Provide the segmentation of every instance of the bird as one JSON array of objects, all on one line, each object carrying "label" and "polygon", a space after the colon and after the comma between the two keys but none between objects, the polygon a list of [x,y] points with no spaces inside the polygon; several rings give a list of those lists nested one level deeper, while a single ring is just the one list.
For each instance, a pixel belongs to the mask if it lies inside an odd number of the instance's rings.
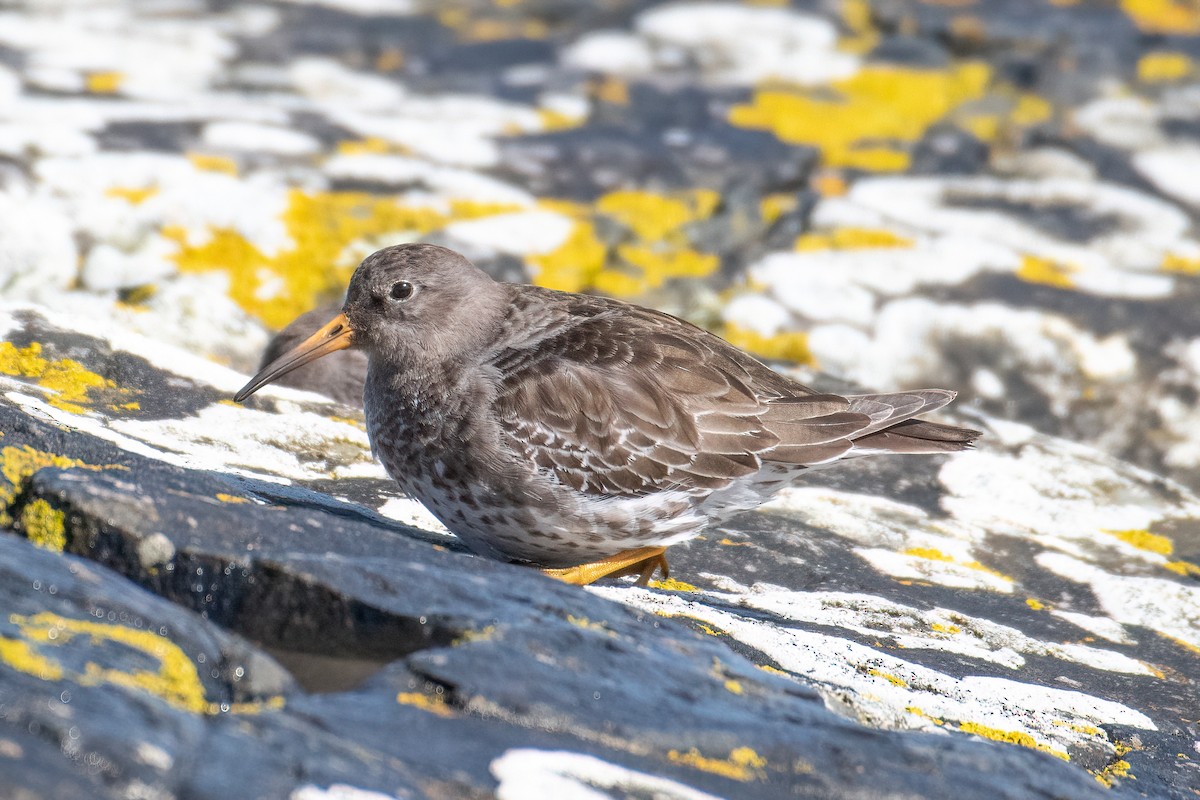
[{"label": "bird", "polygon": [[238,402],[299,367],[348,347],[368,356],[362,403],[372,450],[401,489],[421,502],[470,549],[481,556],[538,567],[551,576],[576,585],[632,574],[642,586],[658,571],[669,576],[665,550],[768,500],[812,468],[867,455],[951,453],[972,447],[978,431],[916,419],[949,403],[957,393],[941,389],[849,395],[818,392],[772,369],[716,335],[666,313],[605,297],[497,281],[460,254],[435,244],[413,243],[386,247],[366,257],[352,274],[342,310],[312,335],[265,365],[234,397]]}]

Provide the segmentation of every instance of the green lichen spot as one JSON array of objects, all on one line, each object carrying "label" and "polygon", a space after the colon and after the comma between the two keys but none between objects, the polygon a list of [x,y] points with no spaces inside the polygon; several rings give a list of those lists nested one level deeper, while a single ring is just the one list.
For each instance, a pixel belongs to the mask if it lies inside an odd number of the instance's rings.
[{"label": "green lichen spot", "polygon": [[49,550],[60,552],[64,550],[67,540],[63,512],[56,509],[43,499],[36,499],[26,505],[21,513],[20,524],[27,538],[37,546]]}]

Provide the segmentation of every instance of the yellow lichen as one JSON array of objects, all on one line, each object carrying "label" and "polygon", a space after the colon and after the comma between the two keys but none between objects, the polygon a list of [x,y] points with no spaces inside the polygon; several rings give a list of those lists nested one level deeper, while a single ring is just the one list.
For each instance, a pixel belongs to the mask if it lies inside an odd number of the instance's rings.
[{"label": "yellow lichen", "polygon": [[1045,609],[1047,606],[1040,601],[1034,598],[1027,598],[1026,603],[1028,607],[1036,611]]},{"label": "yellow lichen", "polygon": [[620,222],[631,229],[637,238],[648,241],[660,241],[690,222],[709,217],[719,200],[719,194],[710,190],[696,190],[672,196],[668,196],[646,191],[614,191],[596,200],[596,211]]},{"label": "yellow lichen", "polygon": [[5,480],[0,485],[0,525],[9,525],[13,522],[9,509],[21,486],[26,480],[39,470],[46,467],[53,467],[64,469],[77,467],[92,470],[115,468],[115,465],[100,466],[88,464],[82,461],[35,449],[27,445],[19,446],[6,446],[0,449],[0,474]]},{"label": "yellow lichen", "polygon": [[497,629],[495,625],[488,625],[481,629],[477,630],[467,630],[453,641],[453,646],[458,646],[474,642],[490,640],[495,637]]},{"label": "yellow lichen", "polygon": [[543,131],[558,131],[578,127],[586,121],[586,117],[572,114],[568,114],[558,110],[549,108],[538,108],[537,112]]},{"label": "yellow lichen", "polygon": [[89,73],[85,77],[85,86],[90,93],[97,94],[113,94],[119,91],[125,76],[119,71],[98,71]]},{"label": "yellow lichen", "polygon": [[1187,0],[1121,0],[1121,8],[1133,21],[1140,30],[1147,33],[1175,35],[1193,35],[1200,34],[1200,8],[1194,3]]},{"label": "yellow lichen", "polygon": [[907,248],[911,248],[915,245],[913,240],[885,229],[876,229],[844,227],[821,232],[806,233],[797,238],[794,244],[794,249],[803,252],[808,251]]},{"label": "yellow lichen", "polygon": [[622,245],[617,248],[617,255],[624,264],[634,268],[629,271],[614,269],[603,270],[594,279],[595,289],[616,296],[634,296],[659,287],[671,278],[686,277],[704,277],[715,272],[720,263],[716,255],[701,253],[686,247],[629,245]]},{"label": "yellow lichen", "polygon": [[611,635],[615,635],[604,623],[591,621],[589,618],[568,614],[566,620],[572,625],[581,629],[602,632]]},{"label": "yellow lichen", "polygon": [[903,688],[907,688],[908,684],[905,680],[893,674],[874,668],[869,668],[866,672],[870,675],[881,678],[896,686]]},{"label": "yellow lichen", "polygon": [[1022,258],[1022,262],[1015,274],[1018,279],[1028,282],[1041,284],[1058,288],[1071,289],[1076,285],[1070,275],[1078,271],[1076,267],[1031,255],[1025,254]]},{"label": "yellow lichen", "polygon": [[797,207],[798,201],[796,195],[788,193],[775,193],[764,196],[759,202],[759,212],[764,222],[768,225],[774,222],[785,213],[792,211]]},{"label": "yellow lichen", "polygon": [[983,142],[991,142],[997,139],[1001,129],[1002,121],[1000,116],[995,114],[965,115],[958,124]]},{"label": "yellow lichen", "polygon": [[455,717],[455,712],[440,695],[428,695],[418,692],[401,692],[396,697],[396,701],[400,704],[421,709],[422,710],[443,717]]},{"label": "yellow lichen", "polygon": [[159,189],[154,185],[140,187],[111,187],[105,191],[104,195],[124,200],[133,205],[138,205],[158,193]]},{"label": "yellow lichen", "polygon": [[65,513],[52,507],[46,500],[40,498],[27,503],[21,512],[20,523],[27,539],[37,546],[51,551],[62,552],[66,545]]},{"label": "yellow lichen", "polygon": [[1008,120],[1017,126],[1024,127],[1035,125],[1050,119],[1053,113],[1053,108],[1050,103],[1038,95],[1029,93],[1021,93],[1017,99],[1008,116]]},{"label": "yellow lichen", "polygon": [[785,671],[770,665],[756,665],[758,669],[773,674],[785,676],[789,676],[789,673]]},{"label": "yellow lichen", "polygon": [[921,548],[909,548],[903,551],[903,555],[934,561],[950,563],[989,574],[1008,582],[1013,582],[1012,578],[975,560],[969,562],[961,561],[934,548]]},{"label": "yellow lichen", "polygon": [[1136,777],[1129,773],[1131,766],[1127,760],[1119,759],[1104,767],[1100,772],[1093,773],[1096,780],[1103,785],[1107,787],[1113,787],[1116,778],[1127,778],[1136,780]]},{"label": "yellow lichen", "polygon": [[336,146],[337,153],[347,155],[378,154],[384,154],[394,149],[387,140],[376,137],[368,137],[361,140],[346,140],[338,142]]},{"label": "yellow lichen", "polygon": [[1112,536],[1138,549],[1165,556],[1171,555],[1174,550],[1174,544],[1170,538],[1140,529],[1132,530],[1103,530],[1102,532]]},{"label": "yellow lichen", "polygon": [[741,695],[744,693],[744,689],[742,685],[739,681],[732,679],[728,679],[724,681],[724,686],[727,691],[736,695]]},{"label": "yellow lichen", "polygon": [[692,592],[697,591],[697,587],[691,584],[674,579],[667,579],[650,581],[649,586],[653,588],[670,591]]},{"label": "yellow lichen", "polygon": [[841,7],[842,22],[851,35],[840,37],[838,47],[841,51],[859,54],[867,54],[879,43],[880,35],[872,23],[870,4],[868,0],[843,0]]},{"label": "yellow lichen", "polygon": [[85,637],[91,646],[98,648],[97,653],[102,656],[101,647],[109,643],[120,644],[149,656],[160,665],[156,670],[120,669],[104,667],[94,662],[88,662],[82,675],[68,676],[85,685],[111,684],[133,689],[155,696],[173,707],[195,713],[208,713],[210,705],[206,698],[195,665],[174,642],[152,631],[69,618],[48,612],[27,616],[14,615],[9,620],[19,627],[25,639],[39,643],[39,647],[68,645],[75,637]]},{"label": "yellow lichen", "polygon": [[106,390],[109,395],[128,395],[130,391],[117,388],[115,383],[87,369],[80,363],[71,359],[48,360],[42,357],[42,344],[34,342],[21,349],[6,340],[0,343],[0,373],[35,380],[38,386],[53,392],[47,401],[50,405],[72,413],[81,414],[85,412],[84,406],[95,402],[89,394],[95,390]]},{"label": "yellow lichen", "polygon": [[243,504],[251,502],[246,498],[225,493],[216,493],[215,498],[224,503],[239,504]]},{"label": "yellow lichen", "polygon": [[182,272],[223,271],[230,279],[230,297],[247,311],[273,327],[282,327],[322,299],[339,296],[356,265],[355,258],[346,256],[347,247],[356,241],[378,239],[380,245],[427,233],[452,221],[515,211],[515,206],[464,201],[450,204],[449,210],[404,205],[394,200],[357,192],[308,192],[292,190],[282,219],[292,245],[268,257],[236,230],[225,228],[210,229],[208,241],[193,245],[186,231],[169,225],[161,232],[177,242],[179,248],[172,258]]},{"label": "yellow lichen", "polygon": [[187,154],[187,159],[198,171],[215,172],[237,177],[239,171],[237,163],[230,157],[191,152]]},{"label": "yellow lichen", "polygon": [[613,105],[628,105],[630,101],[628,81],[611,76],[606,76],[589,86],[590,93],[596,100]]},{"label": "yellow lichen", "polygon": [[845,177],[837,173],[825,170],[815,173],[810,180],[810,185],[813,190],[824,197],[841,197],[848,193],[849,186]]},{"label": "yellow lichen", "polygon": [[1195,655],[1200,655],[1200,646],[1184,639],[1178,637],[1160,633],[1160,635],[1176,644],[1177,645]]},{"label": "yellow lichen", "polygon": [[41,655],[28,642],[17,639],[12,639],[0,636],[0,661],[13,669],[45,681],[57,681],[62,679],[63,675],[62,667],[56,662]]},{"label": "yellow lichen", "polygon": [[406,60],[404,51],[396,47],[387,47],[382,50],[376,58],[374,64],[375,70],[379,72],[394,72],[400,70],[405,64]]},{"label": "yellow lichen", "polygon": [[213,715],[226,713],[240,715],[256,715],[264,712],[281,710],[286,707],[286,698],[282,696],[273,696],[265,699],[247,702],[219,704],[210,703],[206,713]]},{"label": "yellow lichen", "polygon": [[1175,573],[1183,576],[1200,577],[1200,565],[1191,562],[1183,561],[1172,561],[1162,564],[1165,568]]},{"label": "yellow lichen", "polygon": [[[712,214],[721,199],[716,192],[700,189],[666,195],[642,190],[622,190],[603,195],[591,206],[555,200],[543,200],[540,207],[572,217],[574,225],[568,238],[554,251],[526,257],[537,285],[565,291],[580,291],[591,288],[616,296],[635,296],[659,287],[672,278],[703,277],[711,274],[720,266],[717,256],[692,249],[683,230],[687,224],[704,219]],[[614,221],[626,229],[631,240],[621,244],[611,251],[596,234],[596,221],[602,217]]]},{"label": "yellow lichen", "polygon": [[694,747],[683,753],[675,750],[668,751],[668,758],[671,762],[691,767],[728,778],[744,782],[762,778],[767,761],[748,746],[732,750],[727,758],[721,759],[705,757]]},{"label": "yellow lichen", "polygon": [[1181,79],[1188,76],[1194,68],[1194,64],[1188,56],[1182,53],[1174,52],[1153,52],[1142,56],[1137,63],[1137,76],[1139,80],[1145,83],[1167,82]]},{"label": "yellow lichen", "polygon": [[722,337],[735,346],[766,359],[791,361],[798,364],[815,365],[816,361],[809,347],[807,333],[798,331],[778,333],[768,336],[729,322],[721,331]]},{"label": "yellow lichen", "polygon": [[607,250],[596,234],[594,225],[590,221],[576,220],[573,225],[571,233],[559,247],[548,253],[530,256],[526,259],[533,271],[533,282],[540,286],[561,291],[580,291],[593,285],[596,277],[604,268],[607,257]]},{"label": "yellow lichen", "polygon": [[919,548],[915,547],[906,549],[902,554],[923,559],[955,563],[954,558],[934,548]]},{"label": "yellow lichen", "polygon": [[728,116],[732,125],[769,130],[786,143],[815,145],[821,152],[824,164],[875,171],[902,171],[911,164],[907,146],[921,137],[930,126],[964,103],[982,96],[991,79],[991,69],[982,63],[968,62],[947,70],[916,69],[882,65],[866,67],[851,77],[833,83],[826,92],[819,93],[793,89],[766,87],[757,90],[750,104],[734,106]]},{"label": "yellow lichen", "polygon": [[1188,275],[1200,275],[1200,258],[1191,258],[1171,253],[1167,253],[1164,257],[1160,267],[1163,271]]},{"label": "yellow lichen", "polygon": [[1070,756],[1065,752],[1041,743],[1029,734],[1019,731],[1009,731],[987,726],[973,722],[959,722],[959,730],[964,732],[997,741],[1015,744],[1048,753],[1065,761],[1070,761]]},{"label": "yellow lichen", "polygon": [[923,719],[927,720],[940,727],[945,725],[945,721],[942,719],[934,717],[915,705],[906,706],[906,712]]},{"label": "yellow lichen", "polygon": [[940,623],[933,623],[931,626],[932,630],[936,632],[950,634],[956,634],[962,631],[958,625],[948,625]]}]

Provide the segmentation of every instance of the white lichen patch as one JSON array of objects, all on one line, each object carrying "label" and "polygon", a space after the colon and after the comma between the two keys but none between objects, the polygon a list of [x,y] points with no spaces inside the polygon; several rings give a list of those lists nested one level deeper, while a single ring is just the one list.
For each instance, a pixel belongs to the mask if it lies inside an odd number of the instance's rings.
[{"label": "white lichen patch", "polygon": [[858,70],[860,63],[857,56],[837,50],[837,30],[829,20],[783,8],[756,7],[734,3],[711,2],[707,3],[677,3],[645,11],[635,20],[635,29],[649,43],[657,70],[668,72],[688,64],[697,64],[703,77],[718,83],[749,85],[771,80],[786,81],[804,85],[820,84],[851,76]]},{"label": "white lichen patch", "polygon": [[1051,609],[1050,614],[1065,620],[1097,637],[1101,638],[1116,644],[1130,645],[1137,644],[1136,640],[1129,636],[1123,625],[1115,620],[1108,617],[1090,615],[1058,609]]},{"label": "white lichen patch", "polygon": [[138,14],[136,5],[109,5],[101,9],[78,8],[56,4],[35,5],[26,11],[0,14],[0,44],[23,52],[24,70],[34,74],[74,77],[81,87],[96,93],[145,98],[176,98],[207,89],[227,60],[236,54],[236,44],[218,29],[219,16],[186,20],[169,15]]},{"label": "white lichen patch", "polygon": [[[295,789],[289,796],[289,800],[393,800],[394,795],[367,790],[346,784],[332,784],[326,787],[321,787],[310,784],[306,784]],[[294,3],[298,0],[290,0]]]},{"label": "white lichen patch", "polygon": [[1002,382],[1017,379],[1034,387],[1054,414],[1066,414],[1078,397],[1080,385],[1086,381],[1111,383],[1120,386],[1136,378],[1138,359],[1126,335],[1118,332],[1101,338],[1058,315],[1036,310],[1016,309],[995,302],[964,305],[937,303],[916,296],[887,302],[876,314],[869,332],[838,325],[817,324],[809,334],[809,348],[822,367],[856,382],[872,386],[920,386],[934,376],[954,374],[960,352],[975,352],[975,362],[990,369]]},{"label": "white lichen patch", "polygon": [[597,800],[612,797],[614,792],[624,796],[644,796],[667,800],[719,800],[714,796],[675,781],[613,764],[590,755],[572,752],[519,748],[508,750],[491,762],[489,769],[498,782],[496,793],[498,800],[525,800],[529,798],[554,798],[558,800]]},{"label": "white lichen patch", "polygon": [[1163,636],[1183,643],[1193,650],[1200,650],[1200,587],[1169,579],[1115,574],[1079,559],[1060,553],[1045,552],[1036,557],[1038,564],[1062,578],[1088,585],[1107,614],[1119,623],[1144,627],[1157,632]]},{"label": "white lichen patch", "polygon": [[443,202],[456,199],[485,203],[531,207],[536,203],[536,198],[525,190],[472,170],[450,167],[427,160],[394,154],[356,153],[335,155],[324,163],[324,173],[334,180],[367,181],[398,186],[419,185],[426,188],[430,200]]},{"label": "white lichen patch", "polygon": [[[1010,251],[1019,264],[1027,266],[1031,257],[1050,267],[1054,283],[1108,296],[1155,298],[1169,295],[1174,285],[1171,277],[1156,273],[1167,254],[1195,248],[1186,214],[1173,204],[1126,187],[1094,181],[1057,178],[1038,180],[1012,180],[988,177],[946,178],[894,177],[858,181],[836,205],[855,204],[893,224],[924,233],[970,237]],[[1105,222],[1083,240],[1069,239],[1033,223],[1039,214],[1052,214],[1060,210]],[[1029,209],[1024,215],[1005,210],[1012,206]],[[1035,280],[1042,276],[1034,269],[1021,273]]]},{"label": "white lichen patch", "polygon": [[1012,592],[1013,579],[987,563],[978,546],[983,539],[982,530],[948,519],[935,519],[919,508],[872,495],[857,494],[816,487],[798,487],[784,490],[759,510],[796,513],[809,524],[845,538],[854,544],[853,552],[879,571],[901,580],[920,580],[950,587],[1007,592]]},{"label": "white lichen patch", "polygon": [[1025,656],[1048,657],[1105,671],[1150,676],[1156,673],[1143,663],[1122,654],[1094,647],[1039,640],[1010,626],[940,607],[923,610],[875,596],[837,592],[797,592],[778,587],[756,584],[746,592],[737,594],[703,593],[703,597],[714,602],[768,612],[784,622],[797,622],[833,627],[883,639],[905,650],[924,649],[953,653],[1017,670],[1026,663]]},{"label": "white lichen patch", "polygon": [[13,299],[44,299],[55,290],[68,286],[76,278],[78,257],[71,221],[60,205],[39,194],[31,196],[24,192],[0,193],[0,284],[6,297]]},{"label": "white lichen patch", "polygon": [[[274,182],[240,180],[237,176],[203,168],[182,155],[163,155],[140,153],[101,153],[86,157],[41,159],[36,168],[40,188],[63,205],[64,209],[76,222],[77,230],[125,251],[135,251],[160,235],[165,226],[181,229],[190,245],[199,245],[209,240],[215,228],[236,231],[267,257],[292,244],[282,219],[288,203],[287,187]],[[132,190],[144,193],[135,203],[127,199]]]},{"label": "white lichen patch", "polygon": [[323,146],[315,137],[282,127],[249,122],[214,122],[205,126],[201,137],[206,145],[219,150],[262,152],[286,156],[305,156],[320,152]]},{"label": "white lichen patch", "polygon": [[393,520],[431,532],[452,535],[436,516],[431,513],[424,505],[415,499],[404,497],[395,497],[389,499],[378,509],[378,513]]},{"label": "white lichen patch", "polygon": [[330,119],[363,137],[382,141],[405,149],[418,156],[438,163],[461,167],[482,168],[496,166],[500,155],[494,139],[499,136],[544,130],[546,123],[535,108],[515,103],[508,103],[482,96],[462,95],[446,95],[435,97],[406,97],[387,110],[368,112],[341,104],[336,98],[327,98],[324,109]]},{"label": "white lichen patch", "polygon": [[678,616],[698,620],[756,650],[786,670],[821,690],[831,707],[851,711],[858,719],[875,726],[895,729],[997,731],[1026,736],[1033,745],[1066,757],[1072,748],[1099,745],[1114,750],[1098,725],[1119,724],[1156,731],[1156,724],[1144,714],[1125,705],[1076,691],[1044,687],[1015,680],[981,676],[957,678],[894,656],[886,652],[832,635],[784,627],[775,623],[742,616],[669,594],[637,589],[611,588],[592,590],[636,608],[667,616]]},{"label": "white lichen patch", "polygon": [[445,234],[471,247],[484,248],[518,256],[545,254],[559,248],[569,237],[575,226],[574,221],[562,214],[539,210],[498,215],[452,223],[444,229]]},{"label": "white lichen patch", "polygon": [[[940,480],[949,492],[940,503],[958,524],[995,534],[1026,538],[1038,546],[1109,567],[1141,565],[1146,571],[1159,568],[1169,561],[1171,545],[1165,537],[1121,536],[1120,532],[1140,532],[1173,520],[1200,520],[1200,502],[1180,487],[1163,494],[1158,478],[1091,449],[1060,440],[1042,439],[1020,446],[1014,454],[982,450],[954,455],[940,470]],[[1044,481],[1029,480],[1033,475],[1048,476]]]},{"label": "white lichen patch", "polygon": [[153,447],[180,454],[184,466],[199,469],[239,469],[260,474],[270,474],[295,480],[349,477],[384,478],[386,473],[372,459],[366,433],[356,426],[314,413],[297,410],[282,414],[217,404],[203,409],[194,417],[163,420],[110,420],[109,428]]}]

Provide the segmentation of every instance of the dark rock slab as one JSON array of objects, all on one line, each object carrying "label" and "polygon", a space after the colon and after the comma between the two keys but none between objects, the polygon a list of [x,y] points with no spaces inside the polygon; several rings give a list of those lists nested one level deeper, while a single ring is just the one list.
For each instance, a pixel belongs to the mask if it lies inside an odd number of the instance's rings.
[{"label": "dark rock slab", "polygon": [[[1077,797],[1108,796],[1089,776],[1039,752],[952,737],[873,730],[825,709],[810,688],[765,671],[721,642],[654,614],[626,608],[526,570],[449,551],[347,508],[338,513],[318,503],[263,502],[234,478],[185,470],[130,456],[120,469],[44,468],[21,483],[12,511],[19,521],[38,502],[61,514],[67,554],[55,554],[10,537],[0,538],[10,645],[3,659],[3,717],[20,748],[28,730],[44,732],[22,765],[62,758],[45,741],[71,756],[72,730],[79,730],[84,763],[100,763],[111,797],[135,784],[194,797],[230,796],[284,797],[301,785],[349,784],[374,791],[489,796],[496,788],[496,761],[515,749],[536,761],[560,751],[584,754],[642,775],[636,781],[667,779],[723,796],[780,797],[921,796]],[[20,434],[30,446],[73,441],[73,453],[113,462],[112,445],[31,420]],[[307,691],[298,689],[274,661],[225,627],[282,655],[327,658]],[[170,654],[174,684],[118,677],[157,669],[163,652]],[[350,690],[338,676],[365,663],[383,668]],[[71,716],[57,721],[48,699],[69,691]],[[47,614],[64,621],[61,644],[50,644]],[[61,784],[29,781],[32,796],[51,797]],[[105,680],[89,678],[88,661],[115,671]],[[38,674],[40,659],[54,659],[64,674]],[[155,641],[153,655],[126,643]]]}]

